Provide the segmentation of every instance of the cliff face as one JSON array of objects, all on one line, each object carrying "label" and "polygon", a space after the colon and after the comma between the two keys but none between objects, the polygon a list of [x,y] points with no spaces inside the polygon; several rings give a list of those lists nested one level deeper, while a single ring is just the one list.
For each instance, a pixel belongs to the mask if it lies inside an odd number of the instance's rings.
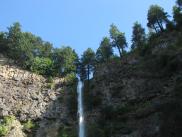
[{"label": "cliff face", "polygon": [[[67,104],[68,104],[70,98],[70,93],[69,89],[65,87],[64,79],[54,79],[50,82],[43,77],[39,75],[34,74],[24,70],[22,70],[12,64],[11,66],[7,63],[1,61],[0,70],[0,117],[2,118],[6,116],[15,116],[17,120],[22,123],[26,123],[28,121],[33,121],[36,125],[36,129],[30,130],[31,129],[25,130],[29,136],[44,137],[56,137],[59,135],[60,129],[66,125],[69,127],[74,125],[75,121],[70,114],[70,111]],[[20,135],[16,137],[21,137]],[[23,125],[22,128],[23,130]]]},{"label": "cliff face", "polygon": [[19,119],[22,120],[26,120],[30,118],[32,119],[41,118],[45,115],[46,111],[46,106],[47,108],[51,100],[55,100],[56,99],[56,95],[54,91],[53,92],[50,90],[46,90],[46,87],[44,87],[45,81],[45,79],[39,76],[34,75],[28,72],[14,68],[11,66],[4,65],[6,66],[0,66],[0,79],[1,83],[0,84],[0,91],[1,96],[0,100],[1,104],[1,116],[11,115],[14,114],[18,114],[19,112]]},{"label": "cliff face", "polygon": [[[180,91],[182,76],[180,67],[182,63],[181,59],[181,55],[177,54],[173,59],[177,60],[177,66],[172,67],[176,71],[169,74],[171,75],[161,74],[166,70],[156,71],[151,67],[146,65],[146,61],[136,61],[121,63],[112,62],[98,66],[97,67],[93,78],[90,84],[90,91],[88,92],[85,86],[85,97],[87,128],[88,137],[157,137],[178,137],[182,136],[181,130],[182,124],[181,102],[179,98],[181,96]],[[156,64],[150,64],[153,66]]]}]

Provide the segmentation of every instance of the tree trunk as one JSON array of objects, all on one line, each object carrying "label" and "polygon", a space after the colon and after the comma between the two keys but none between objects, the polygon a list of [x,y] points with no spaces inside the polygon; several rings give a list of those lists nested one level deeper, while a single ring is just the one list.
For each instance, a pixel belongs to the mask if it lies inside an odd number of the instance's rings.
[{"label": "tree trunk", "polygon": [[88,86],[87,84],[88,88],[88,93],[90,88],[89,86],[89,82],[90,76],[89,78],[90,70],[90,65],[88,63],[87,68],[87,82]]},{"label": "tree trunk", "polygon": [[156,28],[154,24],[153,27],[155,30],[157,34],[158,32]]},{"label": "tree trunk", "polygon": [[119,53],[121,59],[122,55],[121,50],[119,46],[117,46]]},{"label": "tree trunk", "polygon": [[90,67],[91,66],[87,65],[87,79],[89,80]]},{"label": "tree trunk", "polygon": [[123,55],[124,53],[124,48],[121,48],[122,52]]},{"label": "tree trunk", "polygon": [[164,31],[162,24],[157,20],[157,23],[159,27],[162,32]]}]

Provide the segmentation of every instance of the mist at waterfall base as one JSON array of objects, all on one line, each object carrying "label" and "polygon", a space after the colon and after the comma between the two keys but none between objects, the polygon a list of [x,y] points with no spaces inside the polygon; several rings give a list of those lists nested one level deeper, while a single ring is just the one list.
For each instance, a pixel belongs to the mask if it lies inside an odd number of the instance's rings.
[{"label": "mist at waterfall base", "polygon": [[78,82],[77,88],[78,100],[78,109],[79,123],[79,132],[78,135],[79,133],[78,137],[85,137],[85,124],[84,117],[83,102],[83,98],[82,91],[83,85],[82,81],[78,78],[79,81]]}]

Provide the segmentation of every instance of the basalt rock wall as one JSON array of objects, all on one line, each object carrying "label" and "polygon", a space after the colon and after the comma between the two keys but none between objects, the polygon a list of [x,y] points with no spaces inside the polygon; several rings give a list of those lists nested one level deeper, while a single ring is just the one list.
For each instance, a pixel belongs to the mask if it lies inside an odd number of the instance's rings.
[{"label": "basalt rock wall", "polygon": [[[72,117],[70,117],[67,103],[68,104],[70,96],[70,89],[66,88],[64,78],[54,78],[51,82],[42,76],[33,73],[22,69],[18,67],[14,63],[10,63],[10,61],[5,58],[1,56],[0,61],[0,118],[7,116],[15,116],[17,122],[20,120],[21,124],[26,122],[30,120],[36,124],[36,128],[33,132],[28,130],[28,136],[45,137],[55,137],[59,136],[59,129],[64,127],[66,123],[70,125],[67,127],[74,125],[75,122]],[[23,131],[23,127],[19,124],[18,128],[14,128],[18,130],[9,131],[7,137],[21,133],[23,137],[27,135],[19,130],[22,129]],[[16,137],[21,137],[20,135]]]}]

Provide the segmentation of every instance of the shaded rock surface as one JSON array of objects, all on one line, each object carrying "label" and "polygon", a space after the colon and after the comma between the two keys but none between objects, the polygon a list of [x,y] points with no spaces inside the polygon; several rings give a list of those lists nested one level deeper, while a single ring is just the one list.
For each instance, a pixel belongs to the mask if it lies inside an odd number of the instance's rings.
[{"label": "shaded rock surface", "polygon": [[[138,66],[142,63],[139,62],[134,64],[127,63],[129,64],[111,62],[106,65],[104,64],[97,67],[95,72],[94,77],[91,81],[90,86],[90,90],[93,92],[87,93],[87,87],[85,87],[85,104],[87,129],[88,137],[93,137],[95,133],[95,135],[101,137],[172,137],[174,133],[174,137],[178,137],[182,136],[182,134],[180,130],[182,125],[182,121],[175,121],[176,117],[181,118],[179,115],[181,115],[181,109],[182,108],[178,107],[178,112],[173,108],[169,106],[175,102],[174,106],[179,103],[174,95],[178,77],[182,76],[180,69],[172,75],[168,76],[164,76],[158,72],[150,71]],[[170,125],[174,120],[173,127],[170,132],[166,125]],[[166,111],[174,111],[174,113],[170,115],[166,114]],[[168,118],[171,119],[171,122],[164,120]]]}]

